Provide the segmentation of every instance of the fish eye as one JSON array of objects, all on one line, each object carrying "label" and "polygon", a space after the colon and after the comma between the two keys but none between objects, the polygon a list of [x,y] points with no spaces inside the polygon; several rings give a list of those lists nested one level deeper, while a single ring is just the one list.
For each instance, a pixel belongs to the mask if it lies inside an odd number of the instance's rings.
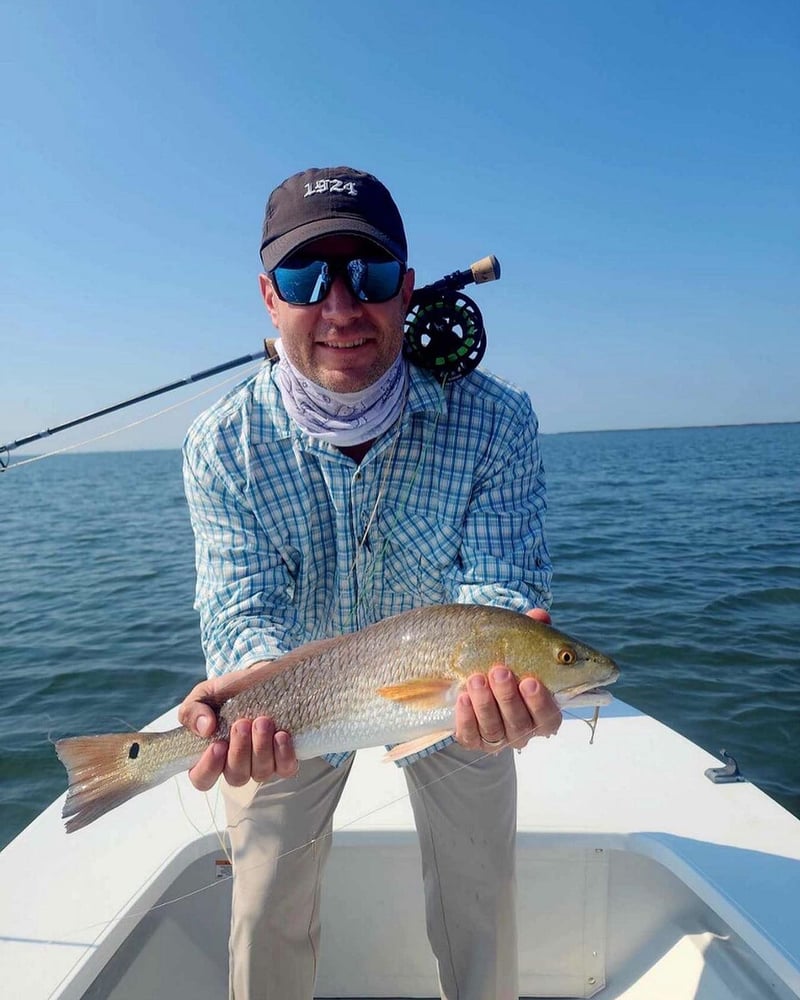
[{"label": "fish eye", "polygon": [[575,663],[577,659],[575,651],[569,647],[562,647],[557,654],[557,658],[560,663],[566,665],[571,665]]}]

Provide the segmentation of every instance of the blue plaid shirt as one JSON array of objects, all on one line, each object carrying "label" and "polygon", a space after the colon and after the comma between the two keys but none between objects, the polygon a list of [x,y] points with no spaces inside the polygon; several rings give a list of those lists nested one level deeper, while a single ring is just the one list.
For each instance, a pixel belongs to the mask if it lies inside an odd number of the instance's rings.
[{"label": "blue plaid shirt", "polygon": [[[268,362],[252,377],[236,387],[194,422],[183,445],[185,486],[196,542],[197,587],[195,606],[201,616],[201,635],[209,677],[272,659],[308,641],[357,629],[377,620],[421,605],[453,602],[491,604],[518,610],[550,606],[551,565],[544,535],[545,487],[536,420],[526,393],[481,370],[442,388],[434,376],[411,365],[406,406],[398,423],[377,440],[359,466],[331,445],[311,438],[287,417],[274,376],[274,364]],[[342,763],[348,753],[328,756],[332,764]]]}]

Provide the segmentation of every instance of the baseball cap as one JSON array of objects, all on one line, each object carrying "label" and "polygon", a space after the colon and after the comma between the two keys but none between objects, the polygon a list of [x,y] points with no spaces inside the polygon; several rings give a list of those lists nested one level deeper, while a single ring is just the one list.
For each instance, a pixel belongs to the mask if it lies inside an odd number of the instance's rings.
[{"label": "baseball cap", "polygon": [[326,235],[343,234],[367,237],[402,263],[407,263],[407,242],[400,213],[387,188],[373,175],[344,166],[323,168],[311,168],[288,178],[271,193],[266,208],[260,253],[264,269],[269,273],[289,255],[307,243]]}]

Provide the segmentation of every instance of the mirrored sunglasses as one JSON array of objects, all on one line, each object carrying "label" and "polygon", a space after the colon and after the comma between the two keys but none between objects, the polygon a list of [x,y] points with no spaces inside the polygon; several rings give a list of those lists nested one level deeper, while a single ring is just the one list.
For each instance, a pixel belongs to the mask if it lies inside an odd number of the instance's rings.
[{"label": "mirrored sunglasses", "polygon": [[341,274],[354,298],[365,303],[381,303],[390,300],[399,292],[406,269],[405,265],[395,259],[373,260],[362,257],[346,260],[311,260],[301,257],[287,259],[269,275],[279,297],[285,302],[296,305],[313,305],[322,302],[328,294],[337,275]]}]

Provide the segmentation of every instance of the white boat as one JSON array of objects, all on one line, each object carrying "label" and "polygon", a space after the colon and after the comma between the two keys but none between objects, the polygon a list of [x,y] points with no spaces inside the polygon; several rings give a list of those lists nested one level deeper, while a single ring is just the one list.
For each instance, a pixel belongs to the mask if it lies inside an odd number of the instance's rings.
[{"label": "white boat", "polygon": [[[594,745],[582,721],[567,717],[557,739],[533,741],[516,759],[519,775],[518,871],[521,995],[527,997],[600,997],[616,1000],[754,1000],[800,997],[800,821],[747,781],[714,785],[704,773],[721,762],[663,725],[618,700],[603,709]],[[200,795],[183,775],[121,806],[82,831],[66,836],[60,816],[63,798],[52,804],[0,854],[0,993],[11,1000],[212,1000],[226,996],[230,869],[218,832],[225,824],[217,794]],[[323,895],[323,939],[316,993],[318,997],[438,997],[436,973],[426,938],[417,843],[405,783],[398,769],[382,762],[383,750],[360,751],[336,817],[333,847]],[[174,711],[157,720],[151,728],[164,730],[175,724]]]}]

